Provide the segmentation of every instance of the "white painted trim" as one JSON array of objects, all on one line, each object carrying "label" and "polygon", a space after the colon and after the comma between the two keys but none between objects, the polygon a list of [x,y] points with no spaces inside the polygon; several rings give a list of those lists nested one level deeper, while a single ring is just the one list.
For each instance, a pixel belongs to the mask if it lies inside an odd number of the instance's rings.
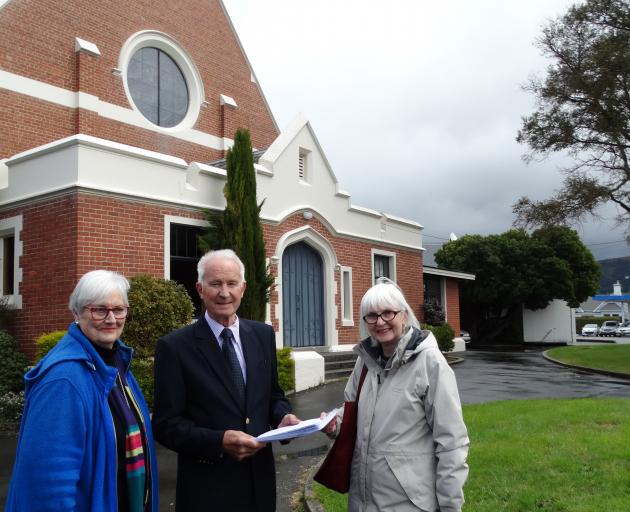
[{"label": "white painted trim", "polygon": [[444,318],[446,323],[448,320],[448,308],[447,293],[446,280],[443,276],[440,281],[441,281],[441,303],[444,314]]},{"label": "white painted trim", "polygon": [[468,280],[475,280],[476,278],[475,274],[468,273],[459,271],[454,271],[448,270],[429,267],[423,267],[423,273],[428,274],[459,279]]},{"label": "white painted trim", "polygon": [[325,238],[309,226],[302,226],[281,236],[276,245],[275,251],[271,259],[277,263],[277,270],[275,283],[278,291],[278,302],[276,306],[276,318],[278,322],[277,346],[283,347],[283,320],[282,275],[282,255],[287,247],[298,242],[305,242],[320,254],[323,260],[324,288],[325,342],[328,347],[338,345],[338,332],[336,328],[337,310],[335,306],[335,295],[336,291],[334,271],[337,265],[337,259],[334,249]]},{"label": "white painted trim", "polygon": [[396,269],[397,265],[396,260],[397,253],[380,249],[379,249],[371,248],[371,267],[372,283],[376,282],[375,281],[374,264],[374,256],[377,255],[385,256],[389,258],[390,275],[390,279],[395,282],[397,282],[396,274]]},{"label": "white painted trim", "polygon": [[1,11],[4,7],[6,5],[12,1],[10,0],[0,0],[0,9]]},{"label": "white painted trim", "polygon": [[[0,69],[0,88],[26,95],[45,101],[68,108],[81,108],[95,112],[102,117],[133,126],[157,132],[162,132],[173,129],[158,128],[147,120],[143,115],[133,109],[105,102],[96,96],[81,92],[70,91],[56,86],[4,71]],[[178,139],[221,151],[225,149],[227,143],[232,139],[226,139],[190,128],[185,130],[180,126],[177,131],[172,131],[168,134]]]},{"label": "white painted trim", "polygon": [[220,94],[220,105],[225,105],[232,108],[237,108],[237,104],[235,100],[231,97],[223,94]]},{"label": "white painted trim", "polygon": [[101,54],[96,44],[90,42],[82,39],[78,37],[75,37],[75,52],[82,52],[92,56],[100,56]]},{"label": "white painted trim", "polygon": [[169,215],[165,215],[164,218],[164,269],[164,279],[170,280],[170,224],[176,224],[203,227],[208,227],[209,223],[204,220],[196,219],[185,217]]},{"label": "white painted trim", "polygon": [[[0,220],[0,239],[2,239],[7,236],[14,236],[14,294],[6,296],[9,304],[17,309],[22,309],[22,296],[20,292],[23,277],[23,273],[22,269],[19,265],[23,252],[23,243],[21,239],[21,233],[23,225],[23,217],[21,214],[16,216],[7,218]],[[1,259],[3,254],[2,248],[2,240],[0,240],[0,270],[2,269]],[[3,288],[2,277],[2,272],[0,271],[0,293]]]},{"label": "white painted trim", "polygon": [[[341,317],[343,326],[354,326],[353,313],[353,291],[352,268],[345,266],[340,266],[340,290]],[[345,300],[346,292],[345,287],[344,274],[349,274],[349,306],[350,316],[346,317],[344,313],[346,308]]]}]

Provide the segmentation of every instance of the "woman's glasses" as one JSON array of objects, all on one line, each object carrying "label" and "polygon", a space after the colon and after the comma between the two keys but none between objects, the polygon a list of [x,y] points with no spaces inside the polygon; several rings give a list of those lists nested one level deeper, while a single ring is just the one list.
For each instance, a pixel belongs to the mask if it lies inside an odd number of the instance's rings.
[{"label": "woman's glasses", "polygon": [[101,321],[106,319],[110,312],[112,313],[115,319],[123,319],[127,316],[128,310],[128,306],[118,306],[110,308],[102,306],[86,306],[85,308],[90,312],[92,320]]},{"label": "woman's glasses", "polygon": [[366,314],[362,319],[368,324],[376,324],[379,317],[386,322],[393,320],[400,311],[385,310],[379,314],[374,312]]}]

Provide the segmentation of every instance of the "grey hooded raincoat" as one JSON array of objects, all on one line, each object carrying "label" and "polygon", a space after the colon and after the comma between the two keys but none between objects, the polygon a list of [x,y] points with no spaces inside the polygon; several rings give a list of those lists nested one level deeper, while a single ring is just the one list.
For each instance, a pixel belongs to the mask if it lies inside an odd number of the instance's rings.
[{"label": "grey hooded raincoat", "polygon": [[454,374],[439,349],[435,337],[428,331],[409,329],[402,337],[393,356],[385,364],[380,358],[380,346],[375,346],[369,337],[355,347],[359,358],[345,389],[345,400],[355,400],[360,373],[364,363],[368,370],[359,399],[357,423],[357,438],[353,458],[348,511],[353,512],[460,511],[464,501],[463,488],[468,472],[466,461],[469,443],[467,431],[463,421],[460,402]]}]

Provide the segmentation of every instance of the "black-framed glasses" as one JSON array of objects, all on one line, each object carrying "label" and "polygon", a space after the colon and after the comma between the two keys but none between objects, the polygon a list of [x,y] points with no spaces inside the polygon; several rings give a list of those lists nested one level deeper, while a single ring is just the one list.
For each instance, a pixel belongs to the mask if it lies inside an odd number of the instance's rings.
[{"label": "black-framed glasses", "polygon": [[386,322],[393,320],[400,311],[387,310],[380,313],[376,313],[374,312],[366,314],[362,319],[368,324],[376,324],[379,317]]},{"label": "black-framed glasses", "polygon": [[108,308],[110,307],[98,306],[87,306],[84,308],[89,311],[93,320],[100,321],[105,320],[108,316],[110,312],[113,314],[114,318],[119,320],[126,318],[128,311],[128,306],[119,306]]}]

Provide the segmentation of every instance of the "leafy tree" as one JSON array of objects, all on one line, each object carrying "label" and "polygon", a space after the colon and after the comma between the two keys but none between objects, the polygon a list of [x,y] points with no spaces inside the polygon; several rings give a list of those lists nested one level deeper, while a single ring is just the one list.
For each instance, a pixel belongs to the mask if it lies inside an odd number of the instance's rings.
[{"label": "leafy tree", "polygon": [[233,147],[226,152],[227,181],[223,191],[226,201],[226,207],[222,215],[208,211],[209,230],[199,239],[202,250],[225,248],[232,248],[244,263],[247,283],[246,290],[239,309],[240,316],[263,321],[266,315],[266,306],[273,280],[266,263],[265,245],[260,217],[260,212],[264,201],[257,205],[256,188],[256,178],[253,160],[253,155],[249,131],[241,128],[235,134]]},{"label": "leafy tree", "polygon": [[[552,60],[544,80],[533,78],[524,88],[535,95],[538,104],[534,113],[524,118],[516,140],[528,145],[531,151],[525,158],[530,160],[536,155],[546,156],[551,153],[566,151],[574,160],[574,164],[564,170],[565,178],[563,186],[552,198],[537,202],[523,196],[513,207],[517,226],[539,226],[577,222],[593,214],[598,206],[611,201],[619,207],[618,223],[627,225],[630,218],[630,73],[630,3],[626,0],[588,0],[584,3],[573,6],[562,16],[550,22],[544,29],[537,43],[543,54]],[[630,227],[626,232],[630,241]]]},{"label": "leafy tree", "polygon": [[592,255],[579,239],[575,231],[563,226],[540,228],[531,235],[521,229],[514,229],[498,235],[467,235],[446,244],[436,253],[435,260],[441,267],[461,270],[476,274],[476,280],[462,285],[461,298],[468,307],[471,318],[471,336],[474,342],[480,341],[489,342],[497,341],[506,342],[518,341],[522,327],[521,320],[522,306],[532,310],[545,308],[553,299],[563,299],[573,308],[597,291],[599,268]]}]

